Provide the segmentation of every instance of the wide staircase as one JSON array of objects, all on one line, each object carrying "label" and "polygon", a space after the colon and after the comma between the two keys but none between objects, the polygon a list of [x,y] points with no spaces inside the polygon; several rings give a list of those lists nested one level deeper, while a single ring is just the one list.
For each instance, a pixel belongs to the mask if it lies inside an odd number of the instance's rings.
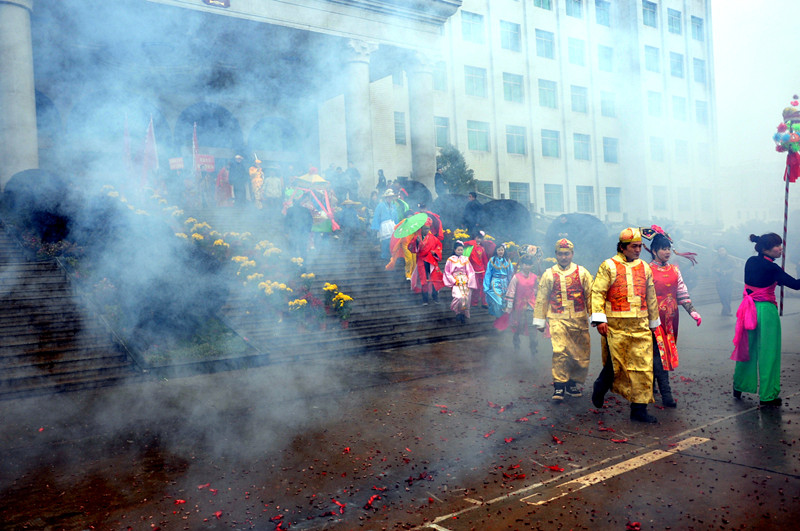
[{"label": "wide staircase", "polygon": [[28,261],[16,242],[6,232],[0,223],[0,399],[33,394],[49,393],[111,384],[137,373],[131,361],[113,342],[110,332],[99,319],[82,307],[63,271],[54,260]]},{"label": "wide staircase", "polygon": [[[377,241],[360,236],[350,243],[326,235],[305,258],[306,271],[316,274],[312,292],[321,297],[324,282],[335,283],[341,292],[353,297],[353,310],[345,330],[338,321],[331,319],[325,321],[326,330],[322,330],[319,323],[310,323],[300,332],[295,324],[277,323],[249,306],[245,295],[233,293],[221,313],[229,324],[257,350],[273,361],[391,349],[409,345],[467,338],[490,333],[494,319],[483,307],[473,307],[471,319],[464,325],[458,323],[449,307],[451,296],[449,288],[441,290],[439,303],[423,306],[420,295],[412,292],[404,275],[403,261],[399,260],[394,271],[385,271],[385,261],[380,259]],[[208,209],[191,214],[200,221],[206,221],[217,231],[253,232],[255,238],[262,238],[281,243],[281,226],[268,223],[254,223],[232,209]]]}]

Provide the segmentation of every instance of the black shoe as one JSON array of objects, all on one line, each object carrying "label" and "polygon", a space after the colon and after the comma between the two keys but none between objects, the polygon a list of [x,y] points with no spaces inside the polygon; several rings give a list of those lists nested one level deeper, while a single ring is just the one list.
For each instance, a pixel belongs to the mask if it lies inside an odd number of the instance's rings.
[{"label": "black shoe", "polygon": [[593,387],[592,402],[595,407],[599,409],[603,407],[605,392],[601,388],[600,381],[595,381]]},{"label": "black shoe", "polygon": [[631,407],[630,419],[634,421],[648,423],[656,423],[658,422],[657,418],[653,416],[648,413],[646,408],[646,404],[632,404]]},{"label": "black shoe", "polygon": [[482,308],[487,309],[488,309],[488,305],[485,305],[485,304],[481,306]]},{"label": "black shoe", "polygon": [[572,397],[582,397],[582,391],[577,386],[576,382],[568,381],[566,387],[566,394]]},{"label": "black shoe", "polygon": [[677,407],[677,403],[673,398],[671,395],[664,394],[663,396],[662,394],[662,405],[669,408],[675,408]]},{"label": "black shoe", "polygon": [[563,401],[565,394],[565,389],[563,385],[564,384],[555,384],[554,395],[553,393],[552,400],[555,401]]},{"label": "black shoe", "polygon": [[760,401],[760,406],[770,407],[774,407],[781,406],[783,400],[779,397],[769,401]]},{"label": "black shoe", "polygon": [[742,397],[742,392],[738,390],[734,389],[733,390],[733,397],[736,399],[741,399]]}]

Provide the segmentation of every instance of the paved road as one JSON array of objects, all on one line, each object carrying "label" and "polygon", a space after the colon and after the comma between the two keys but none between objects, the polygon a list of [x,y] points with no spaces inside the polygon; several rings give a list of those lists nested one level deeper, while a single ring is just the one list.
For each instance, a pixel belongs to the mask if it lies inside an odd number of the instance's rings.
[{"label": "paved road", "polygon": [[[759,409],[757,397],[732,400],[730,354],[733,320],[716,315],[719,306],[700,306],[704,324],[698,329],[683,315],[680,341],[681,363],[671,380],[679,406],[676,410],[649,407],[661,421],[656,425],[633,424],[628,418],[628,405],[611,395],[600,412],[592,407],[588,395],[553,404],[547,341],[540,338],[538,354],[514,353],[506,335],[298,364],[281,364],[250,370],[131,384],[107,389],[1,402],[0,520],[4,529],[296,529],[431,529],[435,530],[582,529],[672,529],[793,529],[800,514],[799,408],[800,398],[800,299],[789,299],[783,321],[783,408]],[[590,380],[599,372],[599,345],[595,331]]]}]

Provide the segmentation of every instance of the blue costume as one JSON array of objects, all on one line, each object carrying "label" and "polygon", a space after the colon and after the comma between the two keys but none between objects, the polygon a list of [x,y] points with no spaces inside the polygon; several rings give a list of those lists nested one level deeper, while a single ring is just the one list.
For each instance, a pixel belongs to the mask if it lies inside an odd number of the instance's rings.
[{"label": "blue costume", "polygon": [[399,221],[395,205],[391,203],[387,204],[386,201],[382,201],[376,206],[371,226],[372,230],[377,231],[381,246],[381,258],[387,260],[390,258],[390,240],[395,226]]},{"label": "blue costume", "polygon": [[489,260],[483,283],[483,287],[489,308],[489,313],[496,317],[502,316],[504,312],[504,295],[508,288],[509,283],[514,274],[513,266],[509,260],[495,256]]}]

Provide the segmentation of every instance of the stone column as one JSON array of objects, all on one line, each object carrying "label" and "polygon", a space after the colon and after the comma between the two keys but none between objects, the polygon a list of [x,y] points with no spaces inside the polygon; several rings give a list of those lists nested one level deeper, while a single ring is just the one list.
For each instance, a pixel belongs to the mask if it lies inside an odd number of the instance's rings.
[{"label": "stone column", "polygon": [[19,171],[38,168],[38,146],[32,45],[30,15],[33,8],[33,0],[0,0],[0,162],[0,189],[4,188],[10,177]]},{"label": "stone column", "polygon": [[375,43],[353,40],[348,40],[346,52],[350,55],[346,58],[347,67],[345,74],[347,78],[345,85],[344,101],[345,105],[346,138],[348,162],[352,162],[359,171],[361,176],[360,190],[372,189],[375,177],[372,135],[371,103],[370,98],[370,79],[369,66],[370,54],[376,51],[378,47]]},{"label": "stone column", "polygon": [[434,195],[434,176],[436,169],[436,155],[433,104],[433,63],[432,58],[422,53],[416,52],[407,70],[408,82],[410,125],[410,134],[412,157],[412,168],[414,180],[424,183]]}]

